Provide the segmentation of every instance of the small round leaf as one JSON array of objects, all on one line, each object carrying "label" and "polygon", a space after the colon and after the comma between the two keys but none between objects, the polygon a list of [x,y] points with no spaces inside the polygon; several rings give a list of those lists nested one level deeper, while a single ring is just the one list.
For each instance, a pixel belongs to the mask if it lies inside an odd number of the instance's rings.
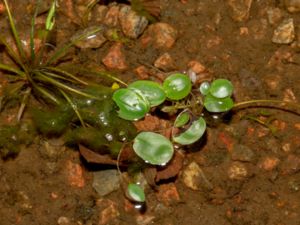
[{"label": "small round leaf", "polygon": [[178,136],[173,137],[173,140],[178,143],[182,145],[188,145],[193,143],[199,140],[203,135],[206,129],[206,123],[205,121],[201,116],[198,120],[194,121],[190,127],[184,132],[182,133]]},{"label": "small round leaf", "polygon": [[185,125],[189,122],[190,118],[190,113],[186,111],[184,111],[180,113],[177,117],[174,123],[174,126],[177,127],[181,127]]},{"label": "small round leaf", "polygon": [[128,86],[128,88],[135,89],[137,89],[141,91],[143,95],[147,98],[149,102],[151,107],[159,105],[166,100],[166,95],[161,85],[153,81],[145,80],[140,80],[132,83]]},{"label": "small round leaf", "polygon": [[145,195],[144,190],[138,185],[133,183],[129,183],[131,184],[128,184],[127,190],[127,194],[130,199],[136,202],[145,202]]},{"label": "small round leaf", "polygon": [[221,98],[217,98],[209,94],[209,95],[206,96],[204,100],[204,107],[205,107],[207,111],[212,112],[218,113],[219,112],[225,112],[230,110],[234,105],[234,103],[231,97]]},{"label": "small round leaf", "polygon": [[172,100],[179,100],[184,98],[190,93],[192,86],[192,84],[190,78],[184,74],[176,73],[177,74],[173,74],[166,78],[163,83],[163,88],[165,91],[168,98]]},{"label": "small round leaf", "polygon": [[142,132],[138,134],[134,140],[133,148],[136,154],[140,157],[146,162],[155,165],[164,165],[169,162],[173,155],[174,151],[172,143],[165,137],[159,134],[151,132]]},{"label": "small round leaf", "polygon": [[130,89],[126,89],[122,88],[115,91],[113,95],[113,99],[119,108],[120,109],[118,113],[120,117],[126,120],[137,120],[145,116],[146,112],[147,114],[150,109],[150,106],[148,100],[135,91]]},{"label": "small round leaf", "polygon": [[201,94],[206,95],[209,93],[210,85],[210,83],[206,81],[202,83],[201,84],[199,88]]},{"label": "small round leaf", "polygon": [[211,95],[217,98],[222,98],[229,97],[231,96],[233,91],[233,87],[232,83],[228,80],[224,79],[218,79],[214,81],[213,81],[209,89],[209,91]]}]

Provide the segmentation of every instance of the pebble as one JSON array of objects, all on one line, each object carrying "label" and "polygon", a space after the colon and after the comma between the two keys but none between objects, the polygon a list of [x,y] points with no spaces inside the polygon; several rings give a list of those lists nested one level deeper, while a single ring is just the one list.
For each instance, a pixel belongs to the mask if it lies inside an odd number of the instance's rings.
[{"label": "pebble", "polygon": [[70,185],[76,187],[81,188],[85,186],[85,180],[83,176],[83,171],[82,167],[78,164],[71,162],[73,161],[68,160],[66,164],[66,168],[65,168],[67,176],[68,181]]},{"label": "pebble", "polygon": [[168,72],[174,70],[175,68],[174,61],[170,54],[168,53],[164,53],[155,60],[154,65],[155,67],[164,71],[164,72]]},{"label": "pebble", "polygon": [[126,70],[127,68],[127,64],[125,58],[125,56],[122,51],[123,44],[119,42],[117,42],[110,48],[107,54],[102,60],[103,64],[108,68],[111,69],[122,70]]},{"label": "pebble", "polygon": [[177,189],[174,183],[170,183],[166,184],[163,184],[159,186],[159,189],[157,193],[157,199],[163,203],[164,205],[168,206],[179,201],[180,201],[180,197]]},{"label": "pebble", "polygon": [[145,17],[141,16],[139,16],[136,12],[132,10],[130,6],[123,6],[120,10],[119,15],[119,19],[122,30],[125,35],[126,36],[130,38],[136,39],[137,38],[141,35],[147,26],[148,25],[148,21]]},{"label": "pebble", "polygon": [[249,162],[253,162],[255,159],[255,155],[253,151],[248,147],[244,145],[239,144],[235,144],[232,150],[231,155],[231,159],[235,161]]},{"label": "pebble", "polygon": [[300,0],[285,0],[285,5],[288,11],[292,13],[299,12],[300,12]]},{"label": "pebble", "polygon": [[104,27],[98,32],[90,35],[83,39],[79,41],[76,41],[79,37],[95,30],[98,27],[92,26],[94,27],[89,27],[85,29],[81,30],[80,30],[74,34],[71,38],[71,40],[75,42],[75,46],[82,49],[97,48],[101,47],[107,40],[104,36],[103,33]]},{"label": "pebble", "polygon": [[117,170],[113,169],[109,170],[105,170],[99,171],[93,173],[93,182],[92,186],[101,197],[106,195],[114,191],[119,189],[120,185],[120,177]]},{"label": "pebble", "polygon": [[228,0],[227,2],[229,6],[231,9],[231,15],[232,19],[238,22],[244,21],[248,19],[249,17],[250,9],[252,4],[252,0]]},{"label": "pebble", "polygon": [[98,201],[97,199],[96,205],[100,207],[101,208],[99,216],[99,221],[98,225],[118,224],[117,218],[119,217],[120,213],[118,210],[117,205],[116,203],[108,199],[99,199]]},{"label": "pebble", "polygon": [[292,18],[287,18],[289,19],[284,19],[274,31],[272,39],[272,42],[279,44],[288,44],[292,42],[295,38],[295,32],[294,23]]},{"label": "pebble", "polygon": [[137,69],[136,67],[134,71],[139,79],[146,80],[144,79],[149,79],[149,78],[151,74],[150,70],[145,67],[146,66],[140,65],[142,66],[138,66]]},{"label": "pebble", "polygon": [[266,171],[272,171],[277,168],[280,162],[280,161],[277,157],[273,156],[266,156],[268,157],[264,157],[258,164],[258,167]]},{"label": "pebble", "polygon": [[119,21],[118,22],[119,15],[119,11],[120,9],[118,5],[112,5],[108,10],[104,18],[103,24],[107,25],[111,27],[116,27],[118,25]]},{"label": "pebble", "polygon": [[176,40],[178,35],[178,31],[172,26],[167,23],[160,22],[158,23],[152,24],[147,28],[145,32],[142,36],[141,38],[141,42],[144,47],[148,47],[151,42],[155,48],[159,49],[161,48],[166,49],[170,49],[174,44]]},{"label": "pebble", "polygon": [[297,173],[299,170],[300,172],[300,157],[294,154],[290,154],[283,162],[281,168],[281,170],[282,174],[287,175],[289,175]]},{"label": "pebble", "polygon": [[70,223],[70,219],[66,217],[62,216],[58,218],[57,223],[59,225],[69,225]]},{"label": "pebble", "polygon": [[182,173],[182,178],[185,185],[189,188],[193,190],[210,189],[212,189],[212,185],[207,179],[204,174],[202,170],[196,162],[191,162],[184,170]]},{"label": "pebble", "polygon": [[270,8],[267,10],[268,22],[272,25],[276,24],[282,19],[283,15],[283,14],[280,8]]},{"label": "pebble", "polygon": [[249,170],[244,163],[238,162],[232,162],[228,169],[227,173],[229,178],[232,180],[243,180],[249,177],[250,177],[251,173],[250,175]]},{"label": "pebble", "polygon": [[98,23],[99,23],[103,22],[106,15],[108,11],[108,7],[104,5],[98,5],[98,3],[95,7],[95,9],[93,13],[93,20]]}]

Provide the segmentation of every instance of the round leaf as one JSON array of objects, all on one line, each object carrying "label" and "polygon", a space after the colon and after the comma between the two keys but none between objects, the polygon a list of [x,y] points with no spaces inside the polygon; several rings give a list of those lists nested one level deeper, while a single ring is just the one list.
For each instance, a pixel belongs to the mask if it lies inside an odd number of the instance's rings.
[{"label": "round leaf", "polygon": [[209,93],[210,85],[210,83],[206,81],[202,83],[199,88],[201,94],[206,95]]},{"label": "round leaf", "polygon": [[233,87],[232,83],[228,80],[224,79],[218,79],[214,81],[213,81],[209,90],[210,94],[215,97],[217,98],[221,98],[230,97],[233,91]]},{"label": "round leaf", "polygon": [[137,120],[145,116],[145,114],[149,111],[150,107],[148,100],[135,91],[130,89],[119,89],[113,93],[113,99],[119,108],[120,109],[118,112],[119,116],[124,119],[129,120]]},{"label": "round leaf", "polygon": [[144,190],[138,185],[133,183],[129,183],[131,184],[128,184],[127,190],[127,194],[130,199],[136,202],[145,202],[145,197]]},{"label": "round leaf", "polygon": [[172,143],[165,137],[159,134],[151,132],[142,132],[138,134],[134,140],[133,148],[136,154],[140,157],[146,162],[155,165],[165,165],[172,158],[174,151]]},{"label": "round leaf", "polygon": [[172,100],[179,100],[184,98],[190,93],[192,86],[192,84],[190,78],[183,74],[177,73],[172,75],[171,75],[165,79],[163,84],[163,88],[165,91],[168,98]]},{"label": "round leaf", "polygon": [[155,82],[146,80],[140,80],[132,83],[128,86],[128,88],[135,89],[137,89],[141,91],[143,95],[147,98],[149,102],[151,107],[159,105],[166,100],[166,95],[161,85]]},{"label": "round leaf", "polygon": [[181,127],[187,124],[190,118],[190,116],[189,112],[185,111],[184,111],[180,113],[177,117],[174,123],[174,126],[177,127]]},{"label": "round leaf", "polygon": [[206,123],[205,121],[201,116],[198,120],[194,121],[190,127],[184,132],[179,135],[180,136],[173,137],[173,140],[178,143],[184,145],[188,145],[193,143],[199,140],[203,135],[206,129]]},{"label": "round leaf", "polygon": [[225,112],[230,110],[234,105],[234,103],[231,97],[221,98],[216,98],[210,94],[206,96],[204,100],[204,105],[207,111],[212,112],[217,112],[215,113],[221,112]]}]

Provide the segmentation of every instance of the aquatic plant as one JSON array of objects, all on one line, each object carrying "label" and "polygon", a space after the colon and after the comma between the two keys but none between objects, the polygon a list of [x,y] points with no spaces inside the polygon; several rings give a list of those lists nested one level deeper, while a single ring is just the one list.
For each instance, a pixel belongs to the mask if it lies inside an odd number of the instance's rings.
[{"label": "aquatic plant", "polygon": [[[15,23],[7,0],[4,0],[9,23],[15,47],[6,40],[4,36],[0,35],[0,42],[5,48],[7,54],[11,60],[8,64],[0,63],[0,69],[3,73],[3,76],[7,81],[4,85],[3,91],[0,98],[0,110],[3,111],[8,108],[19,105],[17,115],[16,127],[20,127],[21,121],[25,111],[27,110],[34,123],[36,129],[41,133],[48,136],[59,135],[63,133],[67,133],[67,139],[69,143],[76,143],[89,145],[114,146],[121,146],[121,143],[129,138],[128,134],[134,132],[133,126],[130,122],[122,120],[116,115],[113,102],[111,101],[112,89],[94,82],[95,78],[100,76],[110,83],[116,82],[123,83],[116,77],[106,72],[100,72],[96,70],[81,68],[77,65],[61,63],[63,58],[76,43],[100,31],[103,27],[99,26],[88,30],[64,45],[53,49],[49,49],[48,40],[51,32],[55,26],[56,0],[52,1],[51,7],[49,8],[45,22],[45,26],[40,30],[36,30],[35,21],[38,14],[40,1],[39,0],[31,21],[29,51],[23,44]],[[89,134],[93,133],[103,136],[101,144],[99,144],[99,139],[84,138],[85,128]],[[0,133],[5,133],[9,136],[11,131],[7,129],[2,129]],[[90,75],[88,80],[82,78],[81,74]],[[11,145],[2,145],[0,149],[9,148]],[[35,37],[39,39],[41,43],[38,46],[35,41]],[[75,67],[78,73],[73,73],[69,68],[74,69]],[[8,155],[5,150],[1,150],[4,156]],[[71,126],[73,132],[66,132]],[[12,147],[12,152],[17,152]]]},{"label": "aquatic plant", "polygon": [[[134,152],[146,163],[157,166],[165,166],[172,158],[174,154],[174,145],[190,145],[200,140],[204,135],[206,128],[206,121],[204,115],[204,110],[211,114],[220,113],[225,113],[243,106],[247,106],[262,103],[270,104],[277,103],[281,103],[299,108],[299,105],[294,105],[290,103],[276,100],[254,100],[238,103],[234,103],[232,96],[234,87],[228,79],[216,79],[210,83],[206,81],[201,84],[198,89],[192,89],[192,83],[190,79],[187,75],[179,73],[175,73],[168,76],[161,85],[155,82],[146,80],[135,81],[126,88],[119,89],[114,92],[113,99],[119,108],[118,113],[120,117],[129,120],[137,120],[143,118],[154,106],[164,112],[172,115],[177,113],[173,126],[171,140],[156,132],[151,132],[145,131],[141,132],[134,138],[133,145]],[[131,200],[135,201],[137,193],[131,195]],[[141,187],[136,187],[136,192],[141,194]]]}]

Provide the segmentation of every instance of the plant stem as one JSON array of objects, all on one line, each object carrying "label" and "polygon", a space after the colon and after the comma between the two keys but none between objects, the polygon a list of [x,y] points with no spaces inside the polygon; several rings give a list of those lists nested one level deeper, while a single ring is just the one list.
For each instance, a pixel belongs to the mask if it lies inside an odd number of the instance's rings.
[{"label": "plant stem", "polygon": [[233,106],[233,110],[235,108],[248,106],[249,105],[263,103],[279,104],[283,104],[292,106],[300,109],[300,105],[295,103],[279,100],[274,100],[262,99],[259,99],[255,100],[251,100],[237,103]]}]

